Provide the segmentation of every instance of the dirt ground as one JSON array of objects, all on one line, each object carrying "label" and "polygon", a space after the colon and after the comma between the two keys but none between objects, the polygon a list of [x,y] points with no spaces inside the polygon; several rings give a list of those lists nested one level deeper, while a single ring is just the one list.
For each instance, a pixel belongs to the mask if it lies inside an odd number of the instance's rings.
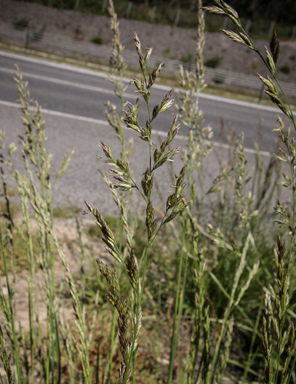
[{"label": "dirt ground", "polygon": [[[100,37],[105,45],[111,44],[112,33],[109,27],[109,19],[105,16],[88,15],[73,11],[56,9],[32,3],[8,0],[0,0],[0,21],[12,23],[24,18],[29,21],[29,26],[37,30],[45,28],[45,31],[88,41],[95,37]],[[195,30],[155,24],[133,20],[120,19],[121,42],[127,49],[134,49],[133,34],[135,30],[142,41],[142,47],[153,47],[154,53],[158,56],[176,59],[185,60],[194,56],[196,40],[196,34]],[[221,57],[219,68],[246,74],[253,74],[260,73],[264,76],[268,73],[257,54],[245,47],[233,42],[221,33],[206,33],[204,54],[205,62],[209,59],[216,57]],[[278,64],[279,69],[285,66],[290,69],[290,73],[286,74],[279,70],[279,78],[284,81],[296,83],[296,41],[281,42],[281,52]],[[259,48],[264,50],[264,46],[269,42],[260,40],[255,42]],[[221,17],[221,28],[224,20]]]},{"label": "dirt ground", "polygon": [[[78,238],[77,227],[75,218],[54,218],[54,231],[56,236],[74,277],[80,274],[81,262],[80,258],[81,253]],[[16,314],[16,327],[20,326],[25,330],[29,330],[28,301],[28,284],[29,272],[26,268],[16,274],[14,298]],[[87,255],[90,251],[94,258],[99,258],[104,262],[113,263],[102,242],[97,239],[93,240],[85,236],[85,229],[95,222],[91,219],[82,219],[80,213],[79,218],[83,230],[82,235],[82,239]],[[58,287],[63,283],[64,287],[68,287],[65,269],[56,251],[55,273],[56,287]],[[40,323],[45,325],[47,316],[47,308],[41,293],[38,297],[39,317]],[[69,306],[62,306],[62,313],[65,319],[74,319],[72,307],[69,303]],[[36,273],[36,281],[37,285],[44,285],[44,279],[40,268]],[[30,223],[32,234],[38,230],[37,222],[31,218]],[[5,295],[8,293],[6,281],[4,276],[1,276],[2,288]],[[86,257],[85,263],[85,270],[87,274],[90,269],[89,257]],[[24,218],[20,215],[14,219],[16,224],[21,225]],[[11,285],[14,277],[10,274],[10,283]],[[1,313],[0,320],[3,321]]]}]

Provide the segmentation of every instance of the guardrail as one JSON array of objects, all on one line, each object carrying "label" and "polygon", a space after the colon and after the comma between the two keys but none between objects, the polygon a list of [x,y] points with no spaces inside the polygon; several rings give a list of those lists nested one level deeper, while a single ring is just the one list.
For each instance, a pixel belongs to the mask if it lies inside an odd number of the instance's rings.
[{"label": "guardrail", "polygon": [[[0,21],[0,40],[16,44],[25,48],[32,48],[59,55],[73,57],[85,60],[108,63],[112,50],[111,46],[100,45],[69,37],[42,31],[38,31],[9,24]],[[262,85],[257,76],[252,76],[220,69],[206,68],[205,77],[207,83],[214,83],[237,88],[247,88],[260,91],[262,90]],[[149,61],[149,67],[155,67],[160,63],[165,61],[166,69],[166,73],[176,73],[179,69],[180,63],[188,70],[194,69],[192,65],[175,60],[152,56]],[[136,52],[126,49],[123,52],[124,59],[129,68],[138,68],[138,57]],[[283,89],[287,95],[296,97],[296,85],[285,82],[281,82]]]}]

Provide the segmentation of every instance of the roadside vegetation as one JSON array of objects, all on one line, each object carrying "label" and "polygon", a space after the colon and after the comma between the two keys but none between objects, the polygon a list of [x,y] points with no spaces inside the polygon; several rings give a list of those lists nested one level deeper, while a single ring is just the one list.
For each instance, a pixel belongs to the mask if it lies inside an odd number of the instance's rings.
[{"label": "roadside vegetation", "polygon": [[[51,183],[64,173],[73,153],[69,151],[55,176],[51,171],[51,156],[46,149],[46,130],[39,105],[32,100],[27,84],[18,69],[15,76],[20,98],[24,131],[19,140],[24,166],[23,170],[16,169],[14,163],[16,144],[6,144],[5,135],[1,132],[2,192],[0,231],[1,245],[0,336],[1,382],[16,383],[197,383],[295,383],[296,344],[294,324],[295,318],[295,234],[296,230],[295,143],[293,135],[296,124],[293,113],[277,79],[277,64],[280,48],[275,30],[268,49],[260,53],[244,28],[237,12],[222,0],[203,8],[199,0],[195,66],[195,71],[190,73],[180,68],[180,98],[175,106],[171,89],[155,107],[149,102],[155,81],[165,69],[162,63],[148,74],[147,63],[153,51],[142,47],[138,35],[134,34],[135,48],[138,54],[141,76],[131,79],[139,98],[134,105],[125,99],[122,79],[125,68],[118,22],[113,3],[109,0],[113,46],[109,79],[114,85],[114,92],[121,102],[120,110],[110,103],[106,103],[106,118],[116,134],[121,146],[120,158],[115,158],[111,149],[102,137],[100,156],[110,165],[109,174],[101,174],[109,188],[118,211],[118,217],[103,217],[99,208],[86,202],[85,214],[92,218],[93,224],[83,227],[79,213],[74,206],[52,207]],[[222,30],[233,41],[244,45],[263,60],[271,76],[258,78],[266,87],[265,93],[289,119],[291,128],[285,126],[280,116],[272,129],[279,138],[278,145],[266,160],[260,152],[260,143],[256,144],[255,167],[250,168],[245,154],[243,136],[227,138],[228,149],[227,158],[217,157],[220,165],[209,189],[205,184],[208,157],[214,152],[211,127],[206,125],[199,104],[199,94],[204,88],[204,11],[231,18],[238,32]],[[79,268],[74,271],[55,232],[54,218],[72,218],[77,231],[75,246],[78,253]],[[138,161],[146,166],[141,180],[134,180],[129,158],[136,143],[126,141],[125,128],[134,130],[147,147],[147,155]],[[151,133],[159,114],[169,109],[177,112],[166,137],[159,141]],[[174,142],[181,126],[189,127],[188,141],[185,148],[176,147]],[[171,177],[171,192],[160,191],[158,181],[164,172]],[[26,321],[19,321],[19,295],[27,304]],[[138,110],[145,107],[147,118],[144,127],[139,123]],[[176,170],[172,161],[177,154],[182,156],[183,166]],[[142,201],[142,210],[135,211],[135,201]],[[8,188],[8,178],[14,180],[15,189]],[[20,282],[24,275],[26,289],[20,290]],[[39,310],[43,305],[46,309],[44,318]]]}]

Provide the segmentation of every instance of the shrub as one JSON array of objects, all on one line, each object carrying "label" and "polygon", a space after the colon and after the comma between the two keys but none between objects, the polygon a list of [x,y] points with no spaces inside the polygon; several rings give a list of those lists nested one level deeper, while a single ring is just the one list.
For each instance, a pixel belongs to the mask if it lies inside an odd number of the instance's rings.
[{"label": "shrub", "polygon": [[68,218],[76,216],[79,212],[79,208],[76,206],[72,204],[63,204],[59,206],[53,208],[53,216],[56,218]]},{"label": "shrub", "polygon": [[191,52],[186,55],[182,55],[181,57],[181,61],[185,63],[192,63],[193,59],[193,55]]},{"label": "shrub", "polygon": [[40,30],[32,30],[32,41],[37,42],[41,40],[42,40],[44,32],[46,28],[45,24]]},{"label": "shrub", "polygon": [[27,28],[29,25],[29,20],[26,19],[26,18],[22,18],[14,22],[14,26],[21,29]]},{"label": "shrub", "polygon": [[219,56],[215,56],[211,58],[210,58],[205,61],[205,66],[211,68],[216,68],[221,64],[222,58]]},{"label": "shrub", "polygon": [[282,65],[279,69],[281,72],[287,75],[290,74],[291,70],[291,67],[287,64],[283,64],[285,65]]},{"label": "shrub", "polygon": [[102,45],[103,43],[103,41],[101,37],[98,36],[94,37],[89,41],[95,44]]},{"label": "shrub", "polygon": [[75,39],[79,39],[79,40],[83,38],[82,30],[81,30],[80,26],[77,26],[74,31],[74,37]]}]

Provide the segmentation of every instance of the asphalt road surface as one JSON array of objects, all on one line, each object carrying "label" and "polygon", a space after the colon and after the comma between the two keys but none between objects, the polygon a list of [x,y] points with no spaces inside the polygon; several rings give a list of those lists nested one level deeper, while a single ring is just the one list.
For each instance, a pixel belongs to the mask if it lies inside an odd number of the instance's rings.
[{"label": "asphalt road surface", "polygon": [[[39,60],[17,55],[0,52],[0,79],[1,83],[0,94],[0,100],[15,102],[18,97],[15,84],[13,80],[14,64],[18,65],[25,78],[29,83],[29,88],[32,95],[44,109],[96,119],[104,119],[104,105],[108,99],[113,103],[118,104],[118,101],[113,92],[113,85],[107,80],[105,74]],[[277,114],[282,113],[276,108],[268,107],[202,94],[200,100],[200,106],[204,113],[205,123],[212,126],[214,133],[214,141],[221,141],[219,134],[222,118],[227,133],[231,124],[237,133],[244,132],[245,138],[245,147],[252,148],[257,136],[255,128],[261,126],[262,130],[262,150],[271,150],[276,135],[271,131],[276,127]],[[162,131],[168,131],[172,117],[171,110],[160,115],[155,121],[156,125],[152,128]],[[168,87],[154,86],[149,103],[153,106],[161,101],[163,97],[169,89]],[[128,88],[124,97],[133,103],[136,99],[135,86],[127,82]],[[147,114],[144,103],[140,109],[140,119],[145,123]],[[184,127],[179,133],[186,135],[186,131]]]},{"label": "asphalt road surface", "polygon": [[[113,211],[112,200],[106,191],[103,181],[99,177],[97,171],[98,166],[95,162],[95,155],[101,152],[98,145],[100,137],[113,148],[115,152],[120,150],[113,130],[108,125],[104,117],[104,105],[108,99],[119,106],[118,101],[113,92],[113,85],[107,81],[105,74],[8,53],[0,52],[0,106],[1,124],[0,129],[6,132],[7,140],[17,142],[17,136],[21,131],[20,114],[17,103],[18,96],[15,83],[13,79],[14,65],[17,64],[28,82],[31,95],[41,104],[46,121],[49,151],[54,154],[53,169],[56,171],[66,152],[72,148],[76,151],[65,175],[52,186],[55,194],[54,203],[71,202],[82,207],[85,199],[100,206],[104,211]],[[254,151],[254,142],[258,136],[255,127],[260,125],[262,134],[261,149],[268,158],[268,152],[274,147],[276,133],[271,131],[276,127],[277,116],[281,113],[275,108],[268,107],[230,100],[203,94],[200,98],[200,106],[204,113],[205,123],[211,125],[214,133],[215,146],[219,147],[222,140],[219,134],[222,119],[227,135],[230,125],[239,133],[244,131],[246,151],[251,156]],[[144,144],[140,139],[140,144],[135,145],[131,161],[136,165],[135,173],[139,175],[145,168],[144,162],[147,151]],[[168,110],[158,116],[153,127],[163,135],[169,130],[173,117],[172,111]],[[160,102],[170,88],[156,85],[151,94],[151,107]],[[219,172],[217,163],[211,156],[207,161],[210,175],[215,177]],[[127,83],[128,87],[124,97],[134,104],[136,97],[133,84]],[[176,144],[180,146],[186,145],[187,128],[181,127],[180,134]],[[140,108],[140,122],[144,124],[147,114],[143,101]],[[161,176],[159,185],[168,191],[170,182]],[[133,137],[138,143],[137,136],[133,131],[127,129],[127,137]],[[176,173],[181,165],[176,158]],[[100,163],[100,168],[107,169],[105,164]]]}]

